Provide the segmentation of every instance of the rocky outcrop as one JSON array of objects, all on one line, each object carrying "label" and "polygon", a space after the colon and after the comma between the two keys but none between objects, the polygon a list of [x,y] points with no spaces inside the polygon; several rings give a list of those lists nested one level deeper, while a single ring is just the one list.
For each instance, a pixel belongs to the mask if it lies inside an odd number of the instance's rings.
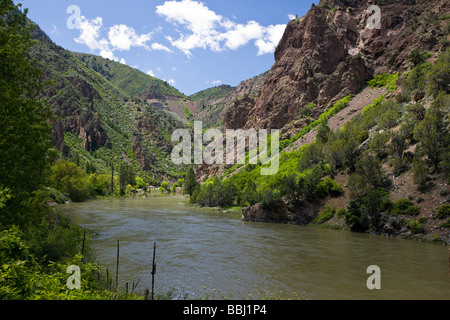
[{"label": "rocky outcrop", "polygon": [[[248,100],[237,101],[227,112],[224,118],[224,128],[233,128],[245,121],[244,128],[271,128],[280,129],[297,116],[302,108],[312,102],[321,109],[350,93],[354,94],[361,90],[374,74],[406,70],[411,65],[408,56],[412,49],[418,47],[428,51],[437,51],[442,49],[438,39],[446,38],[445,25],[438,17],[449,11],[448,1],[387,0],[375,2],[370,0],[322,0],[317,6],[313,4],[310,10],[304,17],[290,21],[275,52],[275,62],[268,74],[259,98],[251,107]],[[367,22],[372,13],[366,10],[373,4],[379,5],[381,12],[381,29],[368,28]]]},{"label": "rocky outcrop", "polygon": [[244,221],[261,222],[282,223],[291,223],[301,225],[306,225],[312,221],[317,215],[317,209],[312,205],[305,202],[297,202],[295,203],[287,201],[281,201],[277,204],[274,204],[270,206],[264,206],[260,203],[251,206],[245,207],[241,210],[243,214],[242,219]]},{"label": "rocky outcrop", "polygon": [[226,123],[226,129],[239,129],[244,127],[248,120],[248,116],[254,106],[255,100],[246,94],[245,94],[243,98],[235,100],[231,106],[227,111],[224,116],[224,123]]}]

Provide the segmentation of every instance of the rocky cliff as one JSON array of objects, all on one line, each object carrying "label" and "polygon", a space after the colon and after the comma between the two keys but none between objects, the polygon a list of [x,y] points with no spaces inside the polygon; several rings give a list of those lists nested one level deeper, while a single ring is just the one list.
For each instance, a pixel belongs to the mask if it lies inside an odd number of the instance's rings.
[{"label": "rocky cliff", "polygon": [[[431,52],[441,50],[446,36],[446,23],[438,18],[445,12],[449,11],[448,1],[383,0],[385,1],[323,0],[317,5],[313,5],[305,16],[289,22],[282,38],[275,52],[275,62],[267,76],[260,96],[255,102],[245,99],[236,101],[227,111],[224,118],[224,128],[274,128],[281,129],[297,116],[302,108],[311,103],[315,103],[316,108],[312,113],[319,115],[325,107],[350,93],[356,93],[366,86],[366,82],[376,74],[406,70],[411,65],[407,58],[413,48],[419,48]],[[373,4],[379,5],[381,16],[381,29],[369,28],[368,23],[373,14],[366,10]]]}]

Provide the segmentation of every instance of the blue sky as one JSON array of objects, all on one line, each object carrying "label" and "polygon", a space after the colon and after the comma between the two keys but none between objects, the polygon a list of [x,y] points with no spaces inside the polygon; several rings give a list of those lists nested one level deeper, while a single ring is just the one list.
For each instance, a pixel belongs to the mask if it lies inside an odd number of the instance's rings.
[{"label": "blue sky", "polygon": [[29,9],[28,17],[39,25],[55,43],[69,50],[99,55],[121,62],[166,81],[185,94],[189,95],[207,88],[222,84],[236,86],[239,82],[269,70],[274,62],[274,49],[280,38],[288,21],[295,15],[303,16],[317,0],[281,0],[277,1],[261,0],[168,0],[129,0],[125,1],[85,0],[22,0],[17,2]]}]

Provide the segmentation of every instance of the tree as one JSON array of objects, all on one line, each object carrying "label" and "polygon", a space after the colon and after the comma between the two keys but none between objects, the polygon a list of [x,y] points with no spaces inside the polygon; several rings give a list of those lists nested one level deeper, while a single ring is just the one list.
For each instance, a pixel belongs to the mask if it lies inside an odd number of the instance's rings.
[{"label": "tree", "polygon": [[186,194],[191,195],[198,184],[195,178],[195,174],[193,168],[191,167],[189,167],[188,171],[187,171],[184,183],[183,194]]},{"label": "tree", "polygon": [[133,166],[124,162],[120,164],[119,171],[119,183],[120,191],[121,195],[122,195],[126,194],[126,189],[128,184],[133,185],[131,186],[136,185],[136,179],[134,170]]},{"label": "tree", "polygon": [[328,119],[321,121],[317,128],[317,133],[316,137],[320,143],[326,143],[330,137],[330,136],[332,133],[332,132],[328,124]]},{"label": "tree", "polygon": [[79,167],[76,164],[63,159],[60,159],[51,166],[49,180],[51,186],[63,193],[68,195],[73,201],[81,201],[89,197],[91,191],[87,174]]},{"label": "tree", "polygon": [[169,191],[169,183],[167,181],[163,181],[160,186],[162,191],[163,190]]},{"label": "tree", "polygon": [[427,75],[428,81],[428,89],[429,93],[435,97],[441,92],[449,93],[450,91],[450,48],[447,48],[446,52],[440,55],[431,68]]},{"label": "tree", "polygon": [[384,184],[383,170],[382,172],[381,162],[369,153],[365,153],[358,161],[356,164],[356,172],[364,179],[365,183],[374,188],[382,187]]},{"label": "tree", "polygon": [[52,156],[52,130],[50,120],[52,116],[49,106],[39,100],[38,96],[44,85],[39,79],[41,72],[36,65],[27,55],[33,44],[31,37],[31,26],[26,18],[27,10],[20,11],[20,5],[14,5],[12,0],[0,0],[0,151],[0,185],[11,189],[16,205],[29,196],[31,192],[36,190],[43,184],[45,176],[43,173],[49,168]]},{"label": "tree", "polygon": [[427,167],[424,161],[419,157],[415,157],[413,161],[412,168],[413,166],[413,180],[414,182],[417,186],[419,190],[424,190],[428,187],[429,176]]},{"label": "tree", "polygon": [[421,142],[421,147],[425,155],[427,155],[435,170],[439,171],[439,165],[445,151],[448,146],[447,142],[449,140],[443,120],[444,119],[443,114],[437,106],[434,105],[429,108],[423,120],[416,124],[414,131],[414,138]]}]

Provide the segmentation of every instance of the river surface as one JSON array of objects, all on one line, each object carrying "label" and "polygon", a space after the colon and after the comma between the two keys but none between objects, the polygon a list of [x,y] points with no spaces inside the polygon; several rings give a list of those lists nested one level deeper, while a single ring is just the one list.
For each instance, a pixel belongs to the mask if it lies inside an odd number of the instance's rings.
[{"label": "river surface", "polygon": [[[275,293],[287,298],[326,299],[450,299],[449,247],[445,245],[334,230],[293,225],[244,222],[238,217],[227,215],[218,210],[197,209],[185,205],[185,198],[179,196],[151,196],[147,198],[111,198],[64,205],[59,210],[69,216],[72,221],[93,232],[92,245],[96,261],[115,275],[116,265],[117,239],[120,243],[119,284],[140,280],[136,291],[142,292],[147,288],[151,289],[151,272],[153,245],[156,241],[156,255],[155,294],[171,291],[187,293],[193,299],[204,297],[219,299],[230,296],[234,299],[247,299],[250,293],[254,299]],[[368,289],[366,282],[373,273],[367,273],[367,267],[377,265],[380,269],[379,281],[381,289]]]}]

